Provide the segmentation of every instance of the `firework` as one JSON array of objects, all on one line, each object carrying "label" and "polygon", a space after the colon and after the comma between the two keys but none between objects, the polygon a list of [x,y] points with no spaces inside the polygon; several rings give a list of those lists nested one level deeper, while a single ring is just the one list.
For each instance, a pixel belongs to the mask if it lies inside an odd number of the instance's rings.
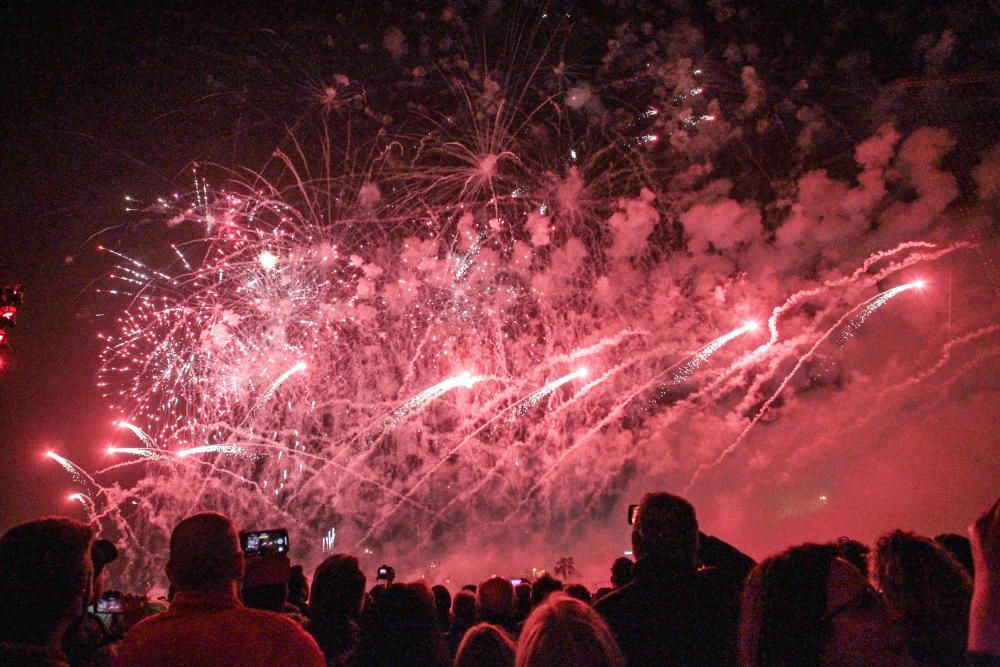
[{"label": "firework", "polygon": [[[500,70],[460,58],[441,60],[438,89],[405,120],[384,120],[358,148],[323,138],[319,165],[295,138],[294,158],[279,150],[262,173],[198,170],[193,191],[131,208],[160,215],[177,237],[162,249],[105,249],[112,325],[102,332],[101,389],[124,428],[144,447],[113,446],[108,452],[124,457],[101,471],[96,516],[118,522],[130,502],[126,532],[141,546],[128,576],[163,569],[156,549],[179,519],[202,508],[228,513],[242,526],[280,523],[301,538],[301,560],[314,562],[334,547],[413,563],[453,552],[459,544],[518,538],[526,523],[543,535],[584,523],[646,482],[679,486],[721,462],[768,412],[790,380],[832,337],[846,356],[857,346],[843,344],[893,298],[920,285],[911,281],[849,308],[882,281],[894,280],[971,244],[909,241],[841,243],[836,252],[807,237],[782,247],[755,204],[727,198],[732,182],[708,179],[715,151],[740,134],[719,105],[707,74],[689,58],[651,68],[644,53],[624,75],[617,54],[599,65],[602,84],[572,80],[548,43],[537,65]],[[363,85],[339,74],[336,83],[314,82],[325,120],[367,102]],[[679,424],[688,418],[720,441],[672,452]],[[114,471],[141,466],[142,479],[122,489]],[[718,206],[700,225],[684,217],[694,209]],[[769,313],[765,338],[750,315]],[[82,474],[74,464],[52,455],[72,475]],[[384,116],[364,108],[365,123]],[[471,537],[452,527],[473,526]]]}]

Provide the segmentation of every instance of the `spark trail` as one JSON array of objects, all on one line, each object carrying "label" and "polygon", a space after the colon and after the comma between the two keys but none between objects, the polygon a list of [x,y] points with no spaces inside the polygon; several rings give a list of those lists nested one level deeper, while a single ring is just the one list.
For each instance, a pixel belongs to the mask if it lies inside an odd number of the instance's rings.
[{"label": "spark trail", "polygon": [[532,408],[538,404],[542,399],[550,394],[563,385],[575,379],[587,377],[589,371],[585,368],[581,368],[547,384],[517,404],[515,408],[511,410],[506,419],[506,423],[510,424],[527,413]]},{"label": "spark trail", "polygon": [[475,375],[466,371],[445,380],[428,388],[409,399],[392,413],[382,426],[381,431],[389,430],[395,427],[411,413],[430,402],[435,400],[451,390],[461,387],[470,388],[481,382],[491,378],[487,376]]},{"label": "spark trail", "polygon": [[66,458],[52,451],[46,451],[45,456],[57,462],[73,477],[74,481],[84,487],[88,481],[94,483],[92,478],[88,475],[78,466]]},{"label": "spark trail", "polygon": [[252,424],[255,419],[259,414],[265,404],[272,398],[279,387],[293,375],[304,371],[308,365],[303,361],[298,361],[290,368],[279,376],[269,387],[260,398],[248,414],[247,421]]},{"label": "spark trail", "polygon": [[[588,431],[560,454],[555,461],[522,496],[520,502],[508,515],[505,521],[506,524],[523,509],[540,487],[551,478],[565,460],[613,421],[636,398],[656,384],[663,375],[674,372],[671,376],[671,386],[687,379],[697,368],[725,345],[741,335],[759,328],[755,322],[748,322],[742,326],[717,338],[701,348],[692,355],[683,359],[655,376],[631,392]],[[688,364],[697,361],[688,369]]]},{"label": "spark trail", "polygon": [[124,428],[132,432],[151,450],[155,449],[155,446],[151,438],[147,433],[137,426],[129,422],[121,420],[115,423],[118,427]]},{"label": "spark trail", "polygon": [[894,297],[909,290],[923,288],[923,281],[917,281],[886,290],[854,307],[843,315],[815,341],[805,354],[801,356],[776,389],[732,443],[710,462],[699,464],[682,492],[687,493],[705,472],[719,465],[736,449],[771,406],[800,368],[831,335],[840,330],[841,326],[859,309],[868,316]]}]

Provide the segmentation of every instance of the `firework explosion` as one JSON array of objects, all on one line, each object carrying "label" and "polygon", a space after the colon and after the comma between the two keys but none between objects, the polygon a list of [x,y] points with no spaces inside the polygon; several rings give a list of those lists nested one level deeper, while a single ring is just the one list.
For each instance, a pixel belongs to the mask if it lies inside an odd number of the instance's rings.
[{"label": "firework explosion", "polygon": [[[606,516],[651,479],[693,489],[731,456],[819,354],[846,356],[868,323],[933,298],[914,271],[932,274],[942,258],[966,254],[977,245],[959,240],[920,240],[919,229],[887,220],[876,234],[851,222],[834,231],[817,223],[804,193],[778,232],[766,228],[753,203],[734,200],[722,184],[693,190],[698,151],[713,152],[735,132],[716,100],[707,99],[698,64],[677,57],[642,102],[610,112],[598,97],[635,86],[622,74],[603,90],[570,81],[544,60],[520,78],[456,62],[440,67],[447,89],[439,110],[418,109],[419,122],[381,130],[363,150],[375,158],[348,161],[338,172],[326,154],[321,177],[301,161],[278,154],[284,187],[261,175],[223,177],[224,187],[212,187],[198,174],[193,194],[162,199],[150,208],[184,237],[158,253],[107,249],[116,264],[106,291],[123,306],[117,329],[105,333],[100,385],[133,441],[108,448],[109,464],[92,478],[55,453],[49,455],[89,488],[77,498],[96,521],[111,521],[137,545],[127,578],[142,585],[162,570],[163,546],[176,522],[194,510],[221,510],[245,527],[281,524],[295,537],[300,559],[309,562],[336,547],[418,567],[459,550],[520,539],[529,532],[563,544],[584,535],[587,522]],[[849,216],[906,215],[880,203],[899,134],[881,127],[857,154],[862,177]],[[700,449],[671,444],[670,439],[694,414],[717,437]],[[120,485],[113,476],[133,466],[143,470],[136,484]],[[886,378],[895,387],[929,362]],[[690,197],[677,195],[677,182],[689,183]],[[830,249],[863,238],[852,251]],[[947,352],[972,338],[953,337]],[[769,316],[766,335],[755,319]]]}]

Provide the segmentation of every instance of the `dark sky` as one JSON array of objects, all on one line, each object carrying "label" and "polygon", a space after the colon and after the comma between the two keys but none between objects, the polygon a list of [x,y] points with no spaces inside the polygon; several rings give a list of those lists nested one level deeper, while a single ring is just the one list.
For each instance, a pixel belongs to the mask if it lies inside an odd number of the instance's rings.
[{"label": "dark sky", "polygon": [[[94,444],[112,441],[116,430],[94,384],[99,350],[95,337],[104,305],[94,298],[91,282],[108,268],[89,235],[127,221],[123,197],[128,194],[149,199],[191,179],[184,168],[194,157],[235,153],[220,127],[249,126],[262,120],[236,103],[229,103],[211,76],[219,76],[219,63],[203,45],[212,43],[212,33],[221,29],[206,11],[203,15],[124,8],[115,9],[11,3],[2,8],[0,88],[3,92],[0,137],[0,230],[0,281],[24,283],[26,299],[20,313],[9,370],[0,375],[0,464],[3,470],[1,529],[41,513],[67,511],[64,499],[73,485],[40,457],[49,446],[88,467],[97,463]],[[242,28],[231,14],[226,33],[235,40]],[[237,152],[252,149],[252,141],[236,143]]]}]

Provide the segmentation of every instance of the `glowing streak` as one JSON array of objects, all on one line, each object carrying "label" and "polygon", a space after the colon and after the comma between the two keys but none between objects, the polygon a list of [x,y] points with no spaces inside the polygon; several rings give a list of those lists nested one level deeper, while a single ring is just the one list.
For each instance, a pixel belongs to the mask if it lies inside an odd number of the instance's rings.
[{"label": "glowing streak", "polygon": [[144,448],[132,448],[126,447],[122,448],[113,446],[107,448],[107,452],[109,455],[118,454],[125,454],[148,458],[152,460],[165,460],[165,458],[160,454],[153,450]]},{"label": "glowing streak", "polygon": [[470,388],[476,384],[490,378],[487,376],[476,376],[466,371],[434,385],[415,395],[394,411],[382,426],[383,430],[394,428],[402,420],[413,411],[425,404],[434,400],[451,390],[460,387]]},{"label": "glowing streak", "polygon": [[60,464],[65,470],[70,473],[76,483],[83,485],[85,485],[88,476],[75,464],[66,458],[59,455],[52,451],[47,451],[46,456]]},{"label": "glowing streak", "polygon": [[678,382],[678,376],[685,380],[708,358],[726,344],[742,334],[756,329],[755,323],[749,322],[742,326],[714,340],[696,352],[691,360],[679,368],[676,365],[659,374],[632,392],[584,435],[576,439],[570,447],[566,448],[522,497],[521,501],[508,516],[506,521],[512,519],[528,502],[545,481],[552,475],[569,456],[617,417],[628,404],[657,381],[663,374],[678,368],[672,377],[672,384]]},{"label": "glowing streak", "polygon": [[851,321],[840,333],[836,342],[839,346],[843,346],[865,322],[870,316],[887,302],[899,294],[911,289],[922,289],[924,285],[923,281],[918,280],[883,292],[865,306],[854,320]]},{"label": "glowing streak", "polygon": [[299,361],[275,380],[261,397],[248,414],[248,421],[252,422],[256,417],[265,404],[274,394],[278,388],[294,374],[304,371],[307,367],[304,361]]},{"label": "glowing streak", "polygon": [[129,430],[135,434],[149,449],[155,449],[155,446],[150,436],[144,431],[138,427],[128,422],[122,421],[118,421],[115,425]]},{"label": "glowing streak", "polygon": [[171,244],[171,247],[182,261],[186,269],[190,271],[194,269],[183,254],[175,244]]},{"label": "glowing streak", "polygon": [[761,407],[753,418],[731,444],[727,447],[711,462],[703,463],[698,466],[682,492],[687,494],[704,472],[721,464],[739,445],[768,410],[800,368],[831,335],[840,328],[847,319],[861,307],[866,317],[896,295],[924,284],[918,281],[887,290],[856,306],[843,315],[820,337],[798,361],[774,392]]},{"label": "glowing streak", "polygon": [[327,533],[323,536],[322,541],[322,551],[329,551],[333,549],[335,543],[336,535],[336,531],[335,527],[331,527]]},{"label": "glowing streak", "polygon": [[67,499],[72,502],[75,501],[80,503],[92,522],[95,518],[95,506],[92,499],[84,493],[72,493]]},{"label": "glowing streak", "polygon": [[685,381],[706,361],[715,353],[731,341],[745,333],[756,331],[759,327],[758,323],[752,321],[716,339],[695,353],[690,360],[678,368],[671,378],[672,384],[679,383]]},{"label": "glowing streak", "polygon": [[207,453],[216,453],[229,454],[241,456],[252,456],[252,453],[246,449],[237,445],[227,444],[217,444],[215,445],[204,445],[176,451],[176,455],[182,458],[198,454]]},{"label": "glowing streak", "polygon": [[[936,245],[928,242],[915,241],[901,243],[894,248],[873,253],[851,274],[835,279],[825,281],[821,286],[799,291],[787,298],[783,304],[774,308],[768,322],[770,337],[769,343],[774,344],[778,339],[777,320],[785,312],[804,300],[833,288],[854,282],[869,271],[876,263],[906,250],[927,249],[937,249]],[[904,259],[901,263],[893,265],[873,276],[875,280],[881,279],[893,272],[916,262],[935,259],[956,249],[974,247],[972,243],[958,242],[935,253],[928,254],[916,253]]]},{"label": "glowing streak", "polygon": [[461,257],[455,270],[454,280],[457,282],[461,281],[467,274],[475,262],[481,250],[481,244],[486,236],[485,232],[481,232],[478,236],[465,255]]},{"label": "glowing streak", "polygon": [[588,374],[587,368],[581,368],[543,386],[521,402],[510,412],[506,419],[507,424],[512,423],[541,401],[546,396],[550,394],[561,386],[577,378],[585,378]]}]

